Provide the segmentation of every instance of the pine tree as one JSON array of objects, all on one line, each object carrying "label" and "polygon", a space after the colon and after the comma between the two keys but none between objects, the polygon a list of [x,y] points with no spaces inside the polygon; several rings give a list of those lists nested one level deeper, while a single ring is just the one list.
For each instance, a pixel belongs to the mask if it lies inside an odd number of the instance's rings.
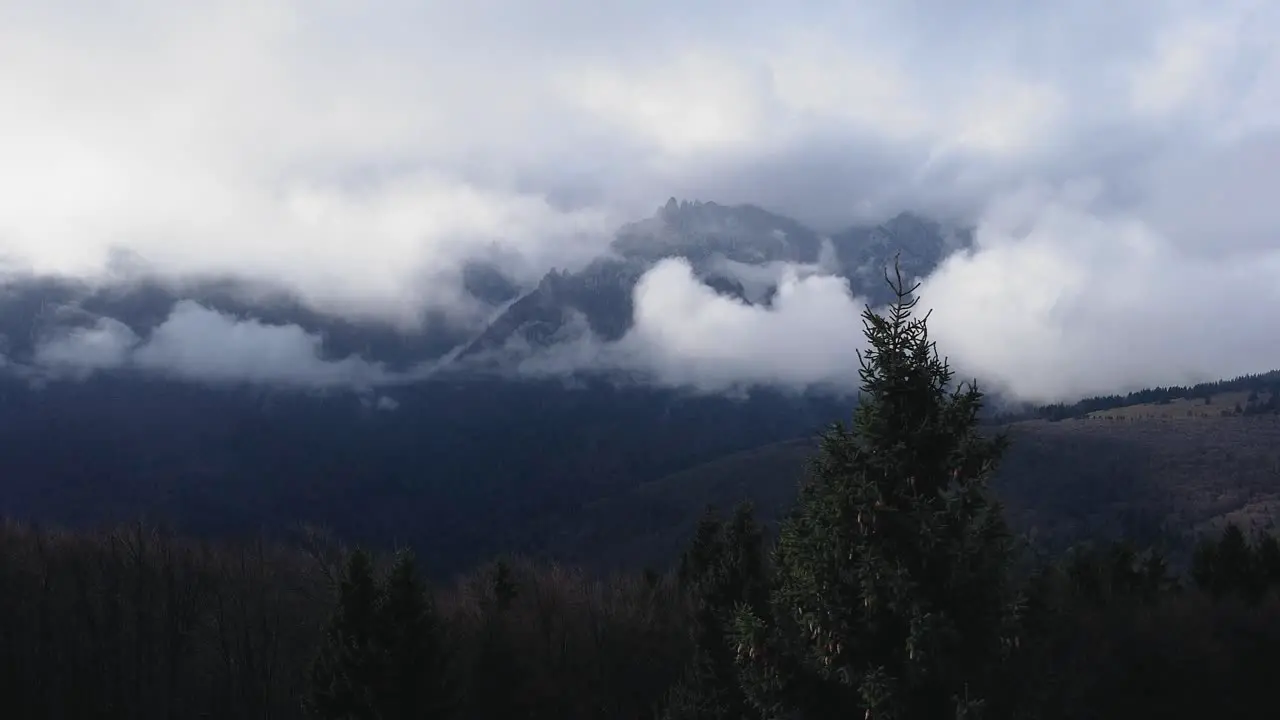
[{"label": "pine tree", "polygon": [[1264,578],[1267,589],[1272,590],[1280,586],[1280,543],[1275,534],[1269,531],[1261,531],[1258,536],[1256,544],[1256,550],[1259,574]]},{"label": "pine tree", "polygon": [[845,718],[915,718],[972,717],[983,708],[982,693],[989,691],[1017,609],[1008,582],[1012,542],[999,506],[988,496],[987,481],[1006,445],[1004,436],[984,437],[977,428],[982,396],[975,384],[952,385],[952,372],[929,339],[925,318],[912,317],[917,302],[896,271],[896,281],[887,278],[896,298],[884,316],[867,308],[862,316],[869,346],[861,359],[862,396],[850,429],[837,423],[823,436],[821,450],[795,508],[782,525],[774,557],[775,576],[768,613],[739,612],[737,638],[744,685],[764,717]]},{"label": "pine tree", "polygon": [[412,553],[403,550],[398,556],[387,578],[378,615],[378,645],[384,656],[384,673],[379,679],[378,705],[382,708],[381,716],[385,720],[423,720],[447,717],[452,707],[451,686],[447,673],[443,628],[432,595],[418,577]]},{"label": "pine tree", "polygon": [[1227,523],[1219,539],[1202,538],[1193,552],[1191,574],[1196,585],[1216,599],[1233,594],[1242,594],[1254,599],[1262,593],[1255,586],[1256,573],[1254,553],[1241,529],[1234,523]]},{"label": "pine tree", "polygon": [[1193,582],[1199,590],[1212,594],[1216,594],[1215,570],[1217,563],[1217,541],[1208,536],[1200,536],[1192,552],[1190,574]]},{"label": "pine tree", "polygon": [[732,590],[726,599],[725,608],[729,607],[730,598],[735,606],[744,604],[751,608],[762,608],[767,604],[768,592],[763,530],[756,520],[752,503],[742,503],[736,509],[726,529],[726,581]]},{"label": "pine tree", "polygon": [[510,633],[511,609],[520,592],[510,565],[504,560],[499,560],[484,574],[483,581],[479,635],[475,640],[478,646],[471,670],[470,698],[468,706],[469,717],[506,718],[517,716],[527,680],[522,670]]},{"label": "pine tree", "polygon": [[767,590],[764,574],[763,535],[749,504],[741,504],[728,523],[722,522],[709,507],[700,522],[693,542],[681,559],[679,577],[683,587],[693,598],[694,658],[667,698],[662,717],[666,720],[741,720],[750,716],[751,707],[740,685],[731,640],[734,613],[745,607],[758,612],[765,604]]},{"label": "pine tree", "polygon": [[448,717],[452,706],[450,687],[445,671],[444,632],[430,592],[420,581],[411,554],[401,552],[384,581],[375,575],[371,555],[358,549],[348,559],[338,590],[338,603],[327,630],[324,643],[312,667],[310,692],[305,709],[310,717],[328,720],[424,720]]},{"label": "pine tree", "polygon": [[723,553],[723,523],[717,516],[713,507],[707,507],[696,528],[693,540],[681,557],[677,577],[682,587],[689,589],[694,588],[710,570]]},{"label": "pine tree", "polygon": [[1147,550],[1142,563],[1140,583],[1141,593],[1144,602],[1151,603],[1156,603],[1165,592],[1176,588],[1174,578],[1170,575],[1168,562],[1163,552],[1155,548]]},{"label": "pine tree", "polygon": [[375,686],[385,669],[383,655],[378,645],[380,592],[375,575],[371,556],[363,550],[356,550],[350,555],[338,588],[338,603],[326,632],[324,644],[311,670],[310,695],[306,703],[307,716],[319,719],[375,720],[379,717],[375,703]]}]

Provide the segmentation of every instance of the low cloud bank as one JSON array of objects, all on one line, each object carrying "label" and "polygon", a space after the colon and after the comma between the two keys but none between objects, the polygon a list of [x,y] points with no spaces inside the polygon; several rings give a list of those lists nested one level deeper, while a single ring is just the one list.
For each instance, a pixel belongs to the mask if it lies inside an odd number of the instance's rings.
[{"label": "low cloud bank", "polygon": [[125,324],[112,318],[99,318],[92,326],[58,329],[35,347],[34,364],[57,375],[82,377],[97,370],[134,369],[159,373],[170,377],[203,382],[233,384],[242,383],[321,388],[332,387],[358,388],[405,380],[390,373],[380,363],[353,356],[336,360],[323,357],[323,339],[296,325],[270,325],[254,319],[241,319],[207,308],[189,300],[177,302],[168,318],[143,339]]},{"label": "low cloud bank", "polygon": [[1275,319],[1280,316],[1280,245],[1248,243],[1209,254],[1162,231],[1157,224],[1131,214],[1101,212],[1090,206],[1097,198],[1089,192],[1057,193],[1031,189],[994,206],[977,233],[974,251],[953,255],[920,287],[922,302],[935,309],[932,330],[939,343],[965,372],[986,378],[1022,400],[1055,401],[1161,385],[1194,383],[1280,368],[1280,338]]},{"label": "low cloud bank", "polygon": [[[993,202],[981,218],[972,249],[954,253],[919,284],[920,312],[931,311],[930,332],[961,377],[975,377],[1010,399],[1048,403],[1169,384],[1190,384],[1280,368],[1280,245],[1240,238],[1212,253],[1147,217],[1111,207],[1095,183],[1062,186],[1034,185]],[[858,350],[864,347],[861,298],[851,296],[843,280],[816,266],[776,264],[747,270],[748,294],[759,300],[761,288],[776,283],[777,293],[767,307],[718,294],[696,277],[686,261],[669,258],[646,273],[634,290],[634,327],[619,343],[603,344],[590,337],[584,321],[566,328],[559,344],[519,360],[520,371],[543,375],[593,368],[625,372],[643,381],[715,392],[755,385],[849,389],[857,386]]]}]

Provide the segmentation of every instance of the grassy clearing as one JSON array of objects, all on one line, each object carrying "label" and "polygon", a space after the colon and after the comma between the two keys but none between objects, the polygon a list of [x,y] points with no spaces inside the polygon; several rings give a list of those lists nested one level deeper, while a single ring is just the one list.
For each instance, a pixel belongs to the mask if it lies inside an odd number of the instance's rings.
[{"label": "grassy clearing", "polygon": [[1175,419],[1213,419],[1223,417],[1223,411],[1233,415],[1237,405],[1243,409],[1251,392],[1245,391],[1232,391],[1212,395],[1208,404],[1202,399],[1176,399],[1164,404],[1154,403],[1144,403],[1090,413],[1086,418],[1096,420]]}]

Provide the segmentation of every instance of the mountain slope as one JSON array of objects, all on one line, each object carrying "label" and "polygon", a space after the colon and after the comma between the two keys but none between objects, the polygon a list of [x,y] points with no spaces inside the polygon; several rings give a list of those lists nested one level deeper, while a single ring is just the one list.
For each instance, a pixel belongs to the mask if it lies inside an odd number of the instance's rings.
[{"label": "mountain slope", "polygon": [[652,217],[622,227],[611,245],[612,255],[597,260],[578,273],[551,271],[537,287],[514,303],[459,354],[459,358],[471,358],[499,350],[511,342],[538,348],[554,341],[580,317],[598,338],[612,342],[624,336],[633,318],[632,292],[643,274],[664,258],[681,258],[689,262],[696,276],[721,294],[752,304],[769,304],[775,291],[781,264],[808,265],[845,278],[854,294],[881,303],[888,299],[882,273],[900,253],[905,274],[924,277],[950,253],[971,243],[971,231],[950,228],[905,212],[881,225],[849,228],[827,239],[793,220],[751,205],[727,206],[711,202],[678,202],[673,198]]},{"label": "mountain slope", "polygon": [[[1280,521],[1280,414],[1233,412],[1238,391],[1227,391],[1203,400],[1116,406],[1093,417],[1059,421],[1027,420],[997,427],[1008,431],[1013,444],[993,484],[1018,530],[1031,533],[1045,546],[1060,549],[1071,542],[1123,534],[1140,540],[1169,542],[1183,551],[1193,533],[1228,519],[1259,524]],[[626,493],[589,504],[578,519],[581,535],[563,540],[556,552],[591,564],[665,565],[688,539],[705,507],[712,504],[724,511],[741,500],[751,501],[765,521],[775,521],[794,498],[808,459],[817,451],[814,439],[776,443],[732,454],[639,486]],[[1266,406],[1268,396],[1256,392],[1256,406]],[[1217,407],[1231,408],[1224,417]]]},{"label": "mountain slope", "polygon": [[[756,207],[670,201],[652,217],[619,229],[611,253],[577,272],[551,272],[535,288],[519,287],[494,267],[477,262],[463,277],[470,296],[496,314],[485,327],[462,327],[436,316],[418,333],[318,313],[287,294],[227,280],[162,283],[144,279],[108,287],[37,278],[8,283],[0,300],[0,326],[8,372],[0,376],[0,512],[24,519],[82,525],[150,516],[208,536],[264,529],[274,533],[302,521],[328,525],[347,538],[378,544],[413,543],[432,570],[446,573],[502,551],[556,552],[581,534],[585,506],[624,496],[638,486],[729,454],[807,436],[848,410],[844,399],[758,388],[739,398],[701,396],[592,376],[535,380],[471,372],[470,359],[517,340],[535,348],[554,342],[580,320],[604,341],[620,339],[632,325],[632,292],[638,279],[663,258],[683,257],[715,291],[755,304],[769,304],[781,263],[800,263],[844,276],[856,292],[875,294],[881,269],[900,251],[911,271],[925,274],[966,236],[910,214],[825,238],[795,221]],[[112,322],[133,342],[152,339],[180,300],[286,331],[307,343],[316,338],[324,360],[358,356],[395,372],[445,357],[455,368],[430,380],[369,391],[235,382],[199,383],[127,365],[55,381],[29,373],[41,343],[60,332]]]}]

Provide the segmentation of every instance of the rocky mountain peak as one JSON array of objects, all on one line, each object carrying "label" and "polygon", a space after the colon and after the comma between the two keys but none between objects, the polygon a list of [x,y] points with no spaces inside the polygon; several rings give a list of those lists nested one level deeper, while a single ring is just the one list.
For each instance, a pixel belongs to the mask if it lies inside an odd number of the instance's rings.
[{"label": "rocky mountain peak", "polygon": [[606,340],[620,339],[630,327],[633,315],[632,292],[641,276],[663,258],[679,257],[689,262],[698,278],[721,294],[754,303],[768,303],[772,289],[759,287],[773,272],[765,267],[779,263],[822,264],[826,271],[843,275],[854,292],[880,302],[883,268],[900,252],[904,270],[910,275],[926,275],[951,249],[944,227],[928,219],[906,211],[881,224],[854,227],[826,238],[796,221],[753,205],[729,205],[670,197],[652,216],[620,227],[613,243],[614,257],[603,258],[574,273],[555,271],[547,274],[537,288],[515,303],[464,352],[464,356],[500,347],[513,337],[524,337],[531,345],[573,317],[585,317],[593,333]]}]

